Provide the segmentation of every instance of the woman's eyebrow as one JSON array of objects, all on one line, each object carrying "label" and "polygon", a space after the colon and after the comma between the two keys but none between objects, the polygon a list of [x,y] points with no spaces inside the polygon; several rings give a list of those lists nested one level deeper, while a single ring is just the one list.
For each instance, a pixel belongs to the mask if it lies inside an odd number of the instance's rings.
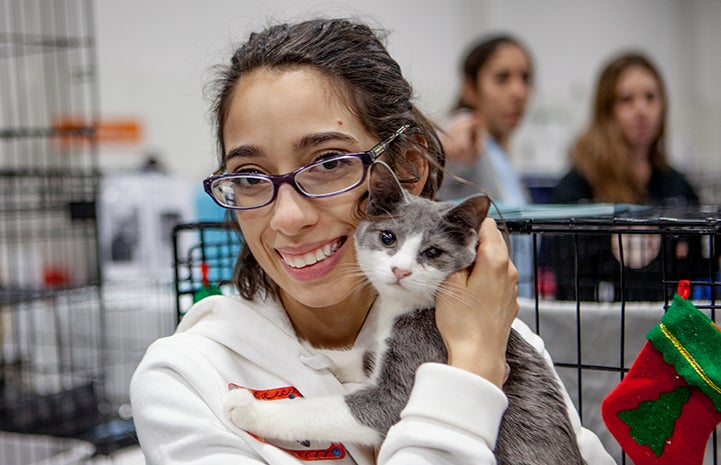
[{"label": "woman's eyebrow", "polygon": [[300,150],[318,145],[328,141],[357,142],[357,139],[345,133],[330,131],[332,132],[324,132],[308,134],[300,139],[295,145],[296,150]]},{"label": "woman's eyebrow", "polygon": [[260,147],[253,145],[241,145],[230,150],[226,155],[224,161],[227,163],[230,159],[238,157],[253,158],[259,157],[264,153]]},{"label": "woman's eyebrow", "polygon": [[[306,148],[315,146],[330,141],[356,142],[357,139],[345,133],[330,131],[332,132],[324,132],[314,133],[306,135],[294,144],[294,149],[299,151]],[[243,145],[233,148],[226,154],[225,159],[226,164],[230,159],[239,157],[248,158],[257,158],[262,156],[265,152],[258,145]]]}]

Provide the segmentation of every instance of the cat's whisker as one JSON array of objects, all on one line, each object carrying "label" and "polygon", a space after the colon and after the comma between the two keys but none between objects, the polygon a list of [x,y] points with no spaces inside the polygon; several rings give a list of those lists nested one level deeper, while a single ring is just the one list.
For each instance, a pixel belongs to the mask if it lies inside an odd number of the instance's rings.
[{"label": "cat's whisker", "polygon": [[480,302],[476,299],[465,295],[462,291],[462,286],[453,286],[445,284],[437,289],[437,294],[449,297],[455,301],[463,305],[471,307],[478,305]]},{"label": "cat's whisker", "polygon": [[369,287],[373,288],[372,287],[371,283],[367,281],[363,282],[359,282],[352,287],[350,291],[352,292],[350,293],[354,293],[360,290]]},{"label": "cat's whisker", "polygon": [[360,277],[365,279],[366,275],[360,267],[355,263],[349,263],[347,264],[341,264],[337,266],[337,269],[344,273],[347,277]]}]

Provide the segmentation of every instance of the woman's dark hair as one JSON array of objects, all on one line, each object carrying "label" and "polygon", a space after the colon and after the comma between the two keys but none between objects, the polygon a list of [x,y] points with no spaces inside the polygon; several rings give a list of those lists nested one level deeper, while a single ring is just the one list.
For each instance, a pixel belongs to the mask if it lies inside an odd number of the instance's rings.
[{"label": "woman's dark hair", "polygon": [[[398,173],[409,174],[412,178],[416,174],[415,165],[403,155],[411,147],[428,158],[429,173],[420,195],[432,198],[441,182],[445,156],[433,124],[412,103],[412,87],[404,77],[398,64],[389,54],[379,34],[366,25],[355,21],[340,19],[315,19],[294,24],[283,24],[272,26],[261,32],[251,34],[246,42],[236,49],[229,63],[218,70],[213,108],[220,164],[224,163],[225,150],[223,132],[234,90],[243,76],[258,68],[276,69],[280,68],[311,67],[336,84],[337,91],[352,113],[359,118],[365,129],[379,140],[383,140],[405,124],[412,125],[384,154],[384,161]],[[277,287],[256,261],[248,247],[243,247],[234,271],[234,281],[243,297],[251,299],[260,291],[277,296]]]},{"label": "woman's dark hair", "polygon": [[[479,72],[493,55],[500,46],[508,44],[514,45],[520,48],[528,58],[530,65],[529,83],[533,82],[533,69],[531,57],[528,49],[519,39],[507,34],[497,34],[480,40],[470,47],[462,63],[461,70],[463,78],[473,83],[474,87],[477,85]],[[453,110],[458,110],[463,108],[475,110],[471,104],[463,100],[462,95]]]}]

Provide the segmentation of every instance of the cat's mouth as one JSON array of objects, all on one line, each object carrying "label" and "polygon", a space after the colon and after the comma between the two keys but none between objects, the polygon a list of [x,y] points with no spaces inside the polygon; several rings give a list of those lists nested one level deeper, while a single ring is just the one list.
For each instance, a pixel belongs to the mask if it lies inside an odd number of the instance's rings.
[{"label": "cat's mouth", "polygon": [[283,261],[289,266],[296,269],[304,268],[313,265],[330,257],[335,254],[338,249],[345,243],[347,237],[343,236],[332,242],[326,244],[314,250],[309,251],[302,254],[293,254],[291,253],[278,251],[279,254]]}]

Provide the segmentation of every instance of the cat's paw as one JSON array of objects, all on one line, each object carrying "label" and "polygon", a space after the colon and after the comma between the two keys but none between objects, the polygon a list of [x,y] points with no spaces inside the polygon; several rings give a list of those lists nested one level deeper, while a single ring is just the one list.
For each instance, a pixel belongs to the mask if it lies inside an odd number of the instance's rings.
[{"label": "cat's paw", "polygon": [[255,397],[251,391],[243,388],[237,388],[229,391],[226,395],[224,402],[224,410],[226,414],[236,426],[244,430],[254,432],[255,420],[257,414],[255,406],[259,402]]}]

